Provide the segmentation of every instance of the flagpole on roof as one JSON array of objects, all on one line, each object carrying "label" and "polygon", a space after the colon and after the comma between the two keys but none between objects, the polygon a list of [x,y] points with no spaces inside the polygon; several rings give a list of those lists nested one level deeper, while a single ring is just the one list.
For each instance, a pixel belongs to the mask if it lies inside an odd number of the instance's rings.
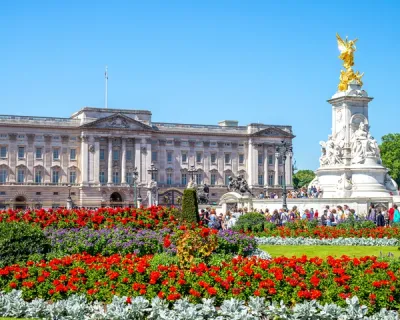
[{"label": "flagpole on roof", "polygon": [[105,107],[107,110],[108,106],[108,68],[106,65],[105,70]]}]

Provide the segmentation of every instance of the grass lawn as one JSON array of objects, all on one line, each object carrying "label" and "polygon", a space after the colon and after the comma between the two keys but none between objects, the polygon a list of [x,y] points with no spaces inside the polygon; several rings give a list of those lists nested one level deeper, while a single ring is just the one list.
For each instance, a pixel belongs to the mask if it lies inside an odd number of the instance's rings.
[{"label": "grass lawn", "polygon": [[380,251],[386,257],[390,251],[396,257],[400,257],[400,252],[397,246],[325,246],[296,246],[264,245],[260,245],[259,248],[269,253],[272,257],[283,256],[289,257],[306,255],[310,257],[314,257],[317,256],[321,258],[329,256],[334,256],[338,257],[345,255],[352,257],[370,256],[372,255],[380,257]]}]

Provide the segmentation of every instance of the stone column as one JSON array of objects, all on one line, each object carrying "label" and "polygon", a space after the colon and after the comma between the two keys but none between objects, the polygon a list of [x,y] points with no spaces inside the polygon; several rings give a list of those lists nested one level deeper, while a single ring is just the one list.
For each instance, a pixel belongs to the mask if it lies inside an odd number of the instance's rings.
[{"label": "stone column", "polygon": [[151,180],[151,174],[146,170],[150,169],[151,163],[152,150],[151,147],[151,140],[152,139],[148,138],[144,140],[146,153],[143,153],[144,158],[143,165],[142,169],[144,174],[142,175],[145,177],[145,181],[144,181],[147,185]]},{"label": "stone column", "polygon": [[16,182],[16,176],[17,172],[16,171],[17,161],[17,157],[18,149],[16,144],[17,134],[13,133],[9,133],[9,146],[8,150],[9,166],[10,170],[8,172],[8,182]]},{"label": "stone column", "polygon": [[263,163],[264,171],[264,186],[267,187],[268,187],[268,180],[269,176],[268,169],[268,146],[266,145],[264,145]]},{"label": "stone column", "polygon": [[134,162],[138,172],[138,178],[137,182],[140,183],[142,180],[141,160],[141,144],[139,139],[135,139],[135,145],[134,143],[135,149]]},{"label": "stone column", "polygon": [[291,154],[289,153],[288,152],[285,164],[285,180],[286,186],[288,186],[292,184],[291,181]]},{"label": "stone column", "polygon": [[100,137],[95,137],[94,148],[95,148],[94,153],[94,182],[97,186],[100,182],[99,180],[100,164]]},{"label": "stone column", "polygon": [[247,168],[248,174],[248,182],[249,186],[254,186],[258,185],[258,167],[257,150],[254,145],[254,143],[250,138],[248,145],[248,163],[247,161],[248,170]]},{"label": "stone column", "polygon": [[108,175],[107,184],[111,184],[113,183],[112,176],[112,153],[113,149],[112,141],[112,137],[109,137],[108,140]]},{"label": "stone column", "polygon": [[126,184],[126,140],[123,136],[122,138],[122,142],[121,163],[121,183],[122,185]]},{"label": "stone column", "polygon": [[91,136],[88,141],[88,182],[90,183],[94,183],[95,175],[94,176],[95,168],[95,151],[94,138],[95,137]]},{"label": "stone column", "polygon": [[32,183],[34,180],[34,148],[33,144],[34,144],[35,135],[33,134],[27,134],[28,139],[27,156],[27,165],[26,165],[28,170],[27,175],[27,181],[28,183]]},{"label": "stone column", "polygon": [[83,135],[81,137],[81,163],[82,181],[82,185],[88,185],[88,137]]},{"label": "stone column", "polygon": [[275,153],[275,172],[274,181],[274,185],[277,186],[279,185],[279,153]]}]

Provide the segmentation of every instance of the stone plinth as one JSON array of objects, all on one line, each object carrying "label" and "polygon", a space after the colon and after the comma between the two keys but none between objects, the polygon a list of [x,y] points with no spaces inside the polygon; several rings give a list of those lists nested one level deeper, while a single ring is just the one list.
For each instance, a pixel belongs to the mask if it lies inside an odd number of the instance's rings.
[{"label": "stone plinth", "polygon": [[316,173],[316,177],[309,185],[321,188],[323,198],[353,198],[388,197],[398,193],[398,186],[389,175],[387,170],[382,164],[378,144],[369,131],[368,104],[373,98],[368,96],[367,92],[361,89],[360,85],[351,82],[346,92],[339,91],[328,101],[332,106],[332,132],[327,141],[321,141],[322,153],[320,160],[320,166]]}]

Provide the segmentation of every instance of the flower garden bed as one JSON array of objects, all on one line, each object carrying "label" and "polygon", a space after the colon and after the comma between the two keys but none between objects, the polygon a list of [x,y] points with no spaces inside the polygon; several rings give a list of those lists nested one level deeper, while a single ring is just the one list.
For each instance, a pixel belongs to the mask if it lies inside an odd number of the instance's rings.
[{"label": "flower garden bed", "polygon": [[[14,291],[8,294],[0,294],[0,315],[32,318],[66,320],[129,320],[148,319],[169,320],[173,319],[180,320],[207,320],[216,319],[220,320],[241,319],[263,320],[274,319],[348,319],[398,320],[398,312],[382,309],[368,317],[368,308],[359,304],[358,298],[346,299],[346,307],[341,307],[331,303],[322,305],[315,301],[299,303],[293,309],[283,304],[270,303],[259,297],[251,297],[248,304],[236,299],[225,300],[220,307],[216,307],[213,299],[204,299],[200,304],[193,304],[182,298],[169,304],[157,297],[150,301],[141,297],[131,298],[114,296],[112,302],[107,305],[97,302],[89,303],[84,296],[74,295],[51,304],[39,299],[27,302],[22,299],[20,291]],[[13,320],[17,318],[0,318],[2,320]]]},{"label": "flower garden bed", "polygon": [[[49,249],[45,251],[32,252],[28,242],[11,250],[2,250],[2,255],[8,254],[11,258],[13,252],[21,253],[18,263],[10,263],[0,268],[0,290],[8,293],[0,296],[0,316],[28,316],[26,312],[19,315],[5,312],[3,305],[11,305],[9,296],[19,301],[14,290],[19,290],[25,300],[40,304],[37,299],[42,299],[46,306],[43,310],[54,310],[48,305],[58,305],[60,310],[70,303],[74,303],[86,309],[88,314],[95,314],[94,309],[101,305],[104,314],[95,319],[134,319],[133,314],[144,312],[149,319],[171,319],[173,312],[182,313],[180,308],[201,314],[205,309],[220,319],[226,319],[225,309],[239,314],[265,318],[286,312],[288,317],[297,317],[296,312],[326,312],[326,308],[343,314],[351,298],[358,297],[360,304],[365,305],[369,313],[378,312],[383,308],[398,310],[400,297],[400,262],[396,260],[379,261],[376,257],[348,258],[286,258],[282,257],[271,259],[266,253],[263,258],[252,256],[255,252],[260,253],[256,243],[281,244],[366,245],[397,245],[399,230],[396,228],[351,228],[313,227],[306,229],[299,224],[299,228],[282,227],[256,233],[260,235],[269,234],[269,238],[255,238],[251,235],[233,231],[217,231],[194,224],[179,223],[180,212],[173,208],[153,207],[149,209],[48,210],[36,210],[25,212],[18,212],[10,210],[0,212],[0,225],[4,230],[13,226],[23,237],[25,230],[31,230],[32,239],[39,237],[44,244],[47,240]],[[114,304],[124,304],[119,310],[127,313],[125,317],[109,316]],[[262,305],[268,314],[252,315],[258,307],[254,304]],[[266,307],[261,298],[283,304]],[[152,312],[162,312],[164,318],[159,315],[152,318]],[[22,255],[21,250],[28,251],[29,255]],[[37,313],[31,313],[30,317],[39,317]],[[13,238],[14,232],[9,232],[9,236]],[[25,304],[25,310],[32,308]],[[321,306],[334,303],[329,307]],[[104,308],[105,303],[111,307]]]},{"label": "flower garden bed", "polygon": [[0,290],[9,291],[16,289],[22,290],[24,299],[41,298],[47,300],[61,300],[73,294],[84,294],[89,301],[111,302],[114,295],[134,297],[141,296],[147,299],[158,297],[167,301],[174,301],[186,297],[189,301],[198,303],[203,298],[214,298],[218,305],[225,299],[235,298],[246,302],[252,296],[265,297],[269,300],[283,302],[288,305],[315,299],[321,303],[334,303],[344,307],[346,298],[356,296],[372,311],[377,311],[381,308],[396,308],[400,297],[400,262],[394,260],[389,262],[378,261],[376,257],[351,258],[345,257],[337,259],[330,257],[326,259],[314,258],[277,258],[270,260],[237,257],[220,263],[220,265],[193,264],[189,269],[182,269],[172,261],[163,264],[162,259],[151,256],[138,257],[132,254],[123,256],[117,254],[108,257],[78,254],[48,261],[35,262],[29,261],[25,263],[0,268]]},{"label": "flower garden bed", "polygon": [[350,228],[342,229],[337,227],[317,226],[316,227],[304,229],[303,228],[295,229],[287,227],[277,227],[273,229],[266,229],[261,232],[248,232],[246,233],[258,237],[271,237],[292,238],[296,238],[300,237],[305,238],[325,239],[348,238],[366,238],[381,239],[385,238],[392,239],[390,238],[400,239],[400,228],[396,227],[387,227],[365,228],[358,229],[354,228]]},{"label": "flower garden bed", "polygon": [[257,244],[272,245],[281,245],[285,246],[290,245],[299,246],[297,245],[313,246],[317,245],[328,246],[395,246],[399,245],[399,239],[377,238],[334,238],[328,239],[324,238],[320,239],[316,238],[294,237],[256,237]]}]

